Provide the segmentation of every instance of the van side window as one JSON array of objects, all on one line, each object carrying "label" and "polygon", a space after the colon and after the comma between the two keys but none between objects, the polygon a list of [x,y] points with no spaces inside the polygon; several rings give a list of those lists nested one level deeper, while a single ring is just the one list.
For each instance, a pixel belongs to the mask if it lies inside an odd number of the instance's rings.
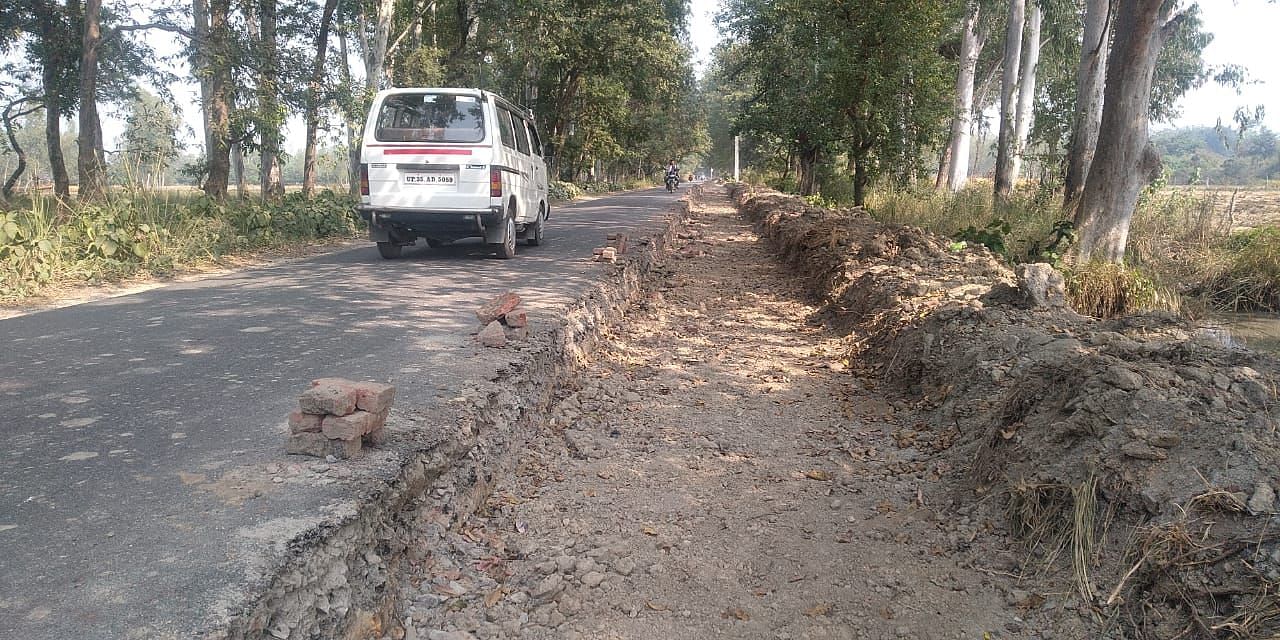
[{"label": "van side window", "polygon": [[527,122],[531,145],[531,151],[533,155],[540,156],[543,154],[541,141],[535,125],[531,120]]},{"label": "van side window", "polygon": [[522,154],[528,155],[530,151],[529,141],[525,121],[520,117],[512,113],[512,116],[515,132],[516,143],[517,147]]},{"label": "van side window", "polygon": [[504,108],[499,107],[497,111],[500,134],[503,144],[509,148],[516,149],[515,137],[511,121],[511,114]]}]

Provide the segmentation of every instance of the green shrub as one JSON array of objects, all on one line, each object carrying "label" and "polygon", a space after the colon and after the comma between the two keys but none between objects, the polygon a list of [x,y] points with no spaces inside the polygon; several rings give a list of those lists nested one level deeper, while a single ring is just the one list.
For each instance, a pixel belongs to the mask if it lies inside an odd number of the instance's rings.
[{"label": "green shrub", "polygon": [[549,184],[549,197],[553,200],[569,201],[581,197],[583,191],[576,185],[570,182],[552,181]]},{"label": "green shrub", "polygon": [[249,201],[216,202],[203,197],[171,199],[145,193],[62,209],[47,200],[35,200],[20,210],[0,211],[0,299],[11,300],[38,294],[43,287],[56,282],[105,282],[140,274],[165,274],[228,254],[318,238],[354,236],[360,226],[349,198],[326,191],[311,199],[292,193],[275,205]]}]

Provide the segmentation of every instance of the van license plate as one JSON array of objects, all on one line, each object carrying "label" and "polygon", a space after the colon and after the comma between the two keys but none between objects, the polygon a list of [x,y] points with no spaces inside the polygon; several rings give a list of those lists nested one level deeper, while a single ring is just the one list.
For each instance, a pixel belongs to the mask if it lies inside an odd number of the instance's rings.
[{"label": "van license plate", "polygon": [[404,173],[404,183],[411,185],[454,185],[457,177],[451,174],[427,173]]}]

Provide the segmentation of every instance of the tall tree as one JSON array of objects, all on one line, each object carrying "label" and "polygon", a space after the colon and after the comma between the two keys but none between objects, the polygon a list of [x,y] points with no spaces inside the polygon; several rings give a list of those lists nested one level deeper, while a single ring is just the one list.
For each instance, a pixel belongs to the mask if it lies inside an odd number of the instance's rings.
[{"label": "tall tree", "polygon": [[1025,23],[1026,0],[1009,0],[1007,22],[1005,38],[1000,100],[1000,118],[994,186],[996,197],[1008,197],[1017,176],[1013,174],[1013,157],[1016,135],[1016,127],[1018,88],[1020,73],[1021,53]]},{"label": "tall tree", "polygon": [[940,185],[944,183],[953,191],[962,190],[967,180],[970,160],[971,139],[974,117],[974,94],[978,62],[988,34],[981,24],[982,12],[982,3],[969,1],[961,27],[961,42],[956,83],[956,100],[946,158],[938,179]]},{"label": "tall tree", "polygon": [[1016,182],[1021,170],[1022,161],[1025,154],[1030,130],[1032,125],[1037,72],[1041,47],[1041,24],[1043,15],[1039,0],[1032,0],[1024,33],[1019,72],[1020,78],[1017,89],[1018,94],[1012,146],[1010,150],[1009,171],[1012,181]]},{"label": "tall tree", "polygon": [[208,76],[209,96],[208,125],[207,174],[204,186],[205,194],[216,200],[226,199],[230,179],[231,165],[230,151],[231,143],[231,131],[230,127],[232,79],[231,64],[230,0],[209,0],[209,28],[206,41],[208,52],[204,57],[206,67],[201,71]]},{"label": "tall tree", "polygon": [[1074,207],[1080,196],[1092,162],[1102,116],[1103,91],[1105,86],[1107,59],[1110,48],[1112,17],[1112,0],[1086,0],[1083,40],[1076,78],[1076,101],[1070,145],[1067,157],[1064,191],[1064,201],[1068,208]]},{"label": "tall tree", "polygon": [[325,67],[329,43],[329,36],[338,0],[325,0],[314,44],[314,59],[308,83],[305,101],[305,132],[302,189],[307,198],[314,194],[316,181],[317,139],[320,122],[320,107],[323,94],[323,85],[325,77]]},{"label": "tall tree", "polygon": [[72,35],[76,32],[72,18],[78,15],[78,0],[68,0],[65,9],[51,0],[35,0],[31,7],[36,26],[37,37],[32,40],[32,56],[41,62],[41,89],[43,93],[42,103],[46,111],[45,124],[45,140],[56,197],[64,199],[70,198],[70,177],[61,148],[62,133],[61,129],[62,119],[76,104],[71,86],[75,81],[80,40]]},{"label": "tall tree", "polygon": [[284,109],[280,98],[280,87],[279,48],[277,42],[277,0],[259,0],[260,23],[258,79],[258,119],[257,126],[260,133],[260,184],[263,201],[278,201],[284,194],[280,161],[281,149],[281,131],[285,117]]},{"label": "tall tree", "polygon": [[107,187],[106,165],[103,156],[102,132],[97,108],[98,94],[98,72],[99,48],[102,38],[101,28],[102,0],[85,0],[84,9],[80,67],[79,100],[79,126],[80,134],[77,165],[79,180],[79,199],[90,201],[100,199],[105,195]]},{"label": "tall tree", "polygon": [[1130,223],[1141,188],[1158,167],[1158,157],[1148,141],[1148,127],[1154,70],[1163,45],[1184,14],[1174,15],[1177,5],[1176,0],[1131,0],[1118,4],[1116,16],[1115,37],[1108,65],[1103,111],[1097,147],[1075,220],[1080,235],[1076,250],[1077,259],[1120,263],[1124,258]]}]

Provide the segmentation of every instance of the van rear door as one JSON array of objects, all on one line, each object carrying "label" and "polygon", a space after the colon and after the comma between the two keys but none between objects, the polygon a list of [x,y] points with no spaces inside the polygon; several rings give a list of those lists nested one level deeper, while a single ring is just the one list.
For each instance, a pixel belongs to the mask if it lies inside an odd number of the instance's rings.
[{"label": "van rear door", "polygon": [[478,95],[423,91],[406,91],[385,94],[369,122],[371,131],[366,134],[365,161],[368,165],[371,206],[443,211],[474,211],[489,208],[488,167],[490,160],[484,104]]}]

